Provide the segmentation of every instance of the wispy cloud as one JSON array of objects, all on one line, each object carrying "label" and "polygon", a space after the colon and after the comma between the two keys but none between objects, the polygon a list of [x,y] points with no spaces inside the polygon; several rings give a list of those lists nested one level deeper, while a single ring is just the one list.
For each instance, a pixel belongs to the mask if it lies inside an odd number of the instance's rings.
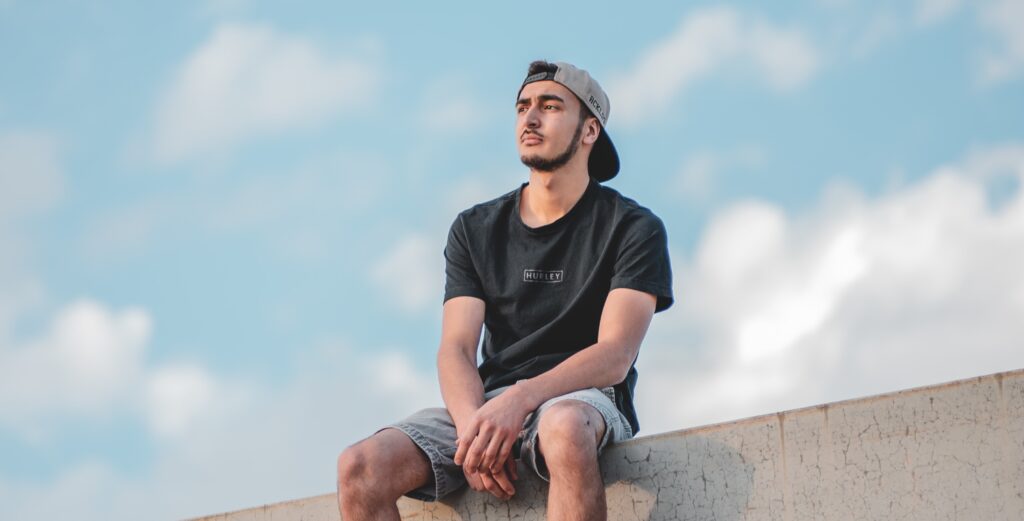
[{"label": "wispy cloud", "polygon": [[679,195],[691,202],[707,202],[713,195],[717,187],[722,181],[722,177],[735,170],[746,170],[763,165],[767,153],[762,147],[755,145],[746,145],[723,151],[699,151],[687,156],[673,180],[671,188]]},{"label": "wispy cloud", "polygon": [[429,83],[423,91],[422,108],[418,116],[421,125],[432,133],[459,134],[478,129],[487,124],[494,115],[494,111],[489,108],[494,105],[482,102],[474,93],[474,79],[467,75],[446,75]]},{"label": "wispy cloud", "polygon": [[387,301],[397,303],[400,309],[412,313],[423,311],[440,302],[441,295],[438,290],[444,285],[442,248],[444,239],[420,233],[407,235],[395,241],[388,252],[381,258],[377,260],[371,270],[372,279],[382,289],[382,294]]},{"label": "wispy cloud", "polygon": [[960,0],[916,0],[910,12],[893,11],[891,5],[873,14],[859,31],[855,31],[849,44],[854,55],[860,57],[867,55],[899,36],[918,30],[930,30],[952,19],[959,13],[965,12],[972,14],[978,28],[986,38],[980,39],[985,42],[974,49],[974,80],[983,87],[993,87],[1019,78],[1024,67],[1024,4],[1016,0],[979,0],[975,2],[964,2]]},{"label": "wispy cloud", "polygon": [[45,132],[10,131],[0,133],[0,253],[0,343],[4,342],[18,317],[41,300],[44,292],[33,267],[32,255],[35,248],[34,236],[27,232],[26,222],[53,208],[64,195],[66,183],[60,157],[60,148],[57,139]]},{"label": "wispy cloud", "polygon": [[884,10],[873,14],[862,30],[857,33],[855,39],[850,43],[853,56],[862,59],[880,49],[885,44],[897,37],[903,32],[902,21],[896,14],[890,11]]},{"label": "wispy cloud", "polygon": [[[1017,318],[1024,313],[1024,209],[1024,145],[1012,144],[974,150],[961,160],[936,169],[923,180],[870,200],[851,187],[833,187],[814,211],[793,215],[772,203],[757,201],[740,202],[714,215],[690,261],[677,261],[679,305],[659,319],[641,356],[641,408],[647,431],[677,428],[1023,367],[1024,353],[1018,344],[1024,330]],[[990,197],[991,187],[997,180],[1014,179],[1017,189]]]},{"label": "wispy cloud", "polygon": [[[308,158],[296,166],[266,173],[252,173],[240,182],[220,185],[199,182],[178,193],[164,192],[124,206],[110,208],[92,217],[85,224],[77,245],[86,258],[103,261],[141,255],[159,240],[167,243],[201,233],[216,235],[255,234],[258,240],[266,241],[267,250],[290,260],[301,262],[321,260],[327,255],[337,235],[329,229],[346,228],[353,218],[372,210],[394,183],[393,167],[386,159],[375,156],[344,151]],[[373,171],[376,175],[356,175]]]},{"label": "wispy cloud", "polygon": [[955,13],[963,4],[962,0],[916,0],[914,7],[914,21],[919,25],[930,25],[945,19]]},{"label": "wispy cloud", "polygon": [[630,69],[609,82],[610,97],[614,100],[612,108],[614,116],[625,125],[633,125],[656,115],[695,83],[732,64],[741,63],[753,69],[753,75],[771,87],[783,91],[797,88],[809,81],[819,67],[821,59],[806,35],[798,29],[786,28],[730,7],[713,7],[697,10],[686,17],[675,32],[647,49]]},{"label": "wispy cloud", "polygon": [[365,102],[372,94],[380,73],[376,68],[357,59],[328,53],[306,38],[282,33],[267,25],[226,23],[219,26],[213,33],[178,69],[171,85],[162,96],[155,114],[154,151],[158,161],[174,161],[210,152],[222,151],[247,140],[321,123]]},{"label": "wispy cloud", "polygon": [[11,218],[39,212],[52,206],[64,192],[64,181],[59,162],[57,140],[49,134],[36,132],[9,132],[0,134],[0,227],[8,223]]},{"label": "wispy cloud", "polygon": [[158,368],[151,375],[145,389],[145,403],[151,430],[161,436],[180,436],[189,428],[190,424],[205,412],[212,404],[225,400],[224,391],[207,371],[198,364],[179,363]]},{"label": "wispy cloud", "polygon": [[994,45],[985,51],[981,58],[979,78],[984,85],[992,85],[1002,83],[1019,77],[1024,69],[1024,4],[1018,0],[994,0],[977,5],[980,23],[984,29],[988,31],[994,41]]}]

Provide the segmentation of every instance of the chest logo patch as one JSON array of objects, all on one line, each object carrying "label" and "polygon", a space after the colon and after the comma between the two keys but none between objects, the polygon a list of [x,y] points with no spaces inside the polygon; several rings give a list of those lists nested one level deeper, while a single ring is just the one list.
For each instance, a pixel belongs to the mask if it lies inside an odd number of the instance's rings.
[{"label": "chest logo patch", "polygon": [[564,274],[564,270],[549,270],[525,269],[523,273],[523,281],[531,283],[559,283],[563,281]]}]

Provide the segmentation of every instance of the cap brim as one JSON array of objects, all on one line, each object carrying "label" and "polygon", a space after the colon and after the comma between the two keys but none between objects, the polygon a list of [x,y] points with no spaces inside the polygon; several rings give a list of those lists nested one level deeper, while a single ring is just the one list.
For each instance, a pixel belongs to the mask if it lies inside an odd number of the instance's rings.
[{"label": "cap brim", "polygon": [[612,142],[605,129],[602,126],[599,136],[592,149],[590,155],[588,162],[589,175],[601,183],[613,178],[618,174],[620,166],[618,155],[616,150]]}]

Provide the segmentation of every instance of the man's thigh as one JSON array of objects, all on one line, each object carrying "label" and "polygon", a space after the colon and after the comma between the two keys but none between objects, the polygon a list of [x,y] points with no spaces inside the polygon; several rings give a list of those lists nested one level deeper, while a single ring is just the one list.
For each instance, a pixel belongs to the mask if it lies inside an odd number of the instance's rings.
[{"label": "man's thigh", "polygon": [[424,501],[435,501],[457,490],[466,484],[465,477],[461,467],[455,464],[454,459],[457,433],[453,421],[445,408],[431,408],[419,411],[400,421],[386,427],[377,433],[390,432],[403,437],[419,451],[418,456],[426,459],[429,472],[426,481],[419,487],[406,493],[407,496]]}]

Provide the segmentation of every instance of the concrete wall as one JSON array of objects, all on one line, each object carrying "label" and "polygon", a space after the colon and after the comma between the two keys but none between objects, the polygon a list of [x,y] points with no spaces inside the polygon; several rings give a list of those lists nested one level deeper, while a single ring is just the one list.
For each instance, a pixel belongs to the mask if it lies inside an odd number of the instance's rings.
[{"label": "concrete wall", "polygon": [[[1024,521],[1024,369],[944,384],[640,438],[613,447],[601,457],[602,473],[606,484],[610,519],[629,520],[801,521],[806,520],[928,520]],[[468,491],[434,504],[404,499],[399,504],[404,519],[431,520],[544,520],[546,488],[535,478],[517,482],[517,496],[505,504],[487,494]],[[202,518],[209,521],[339,521],[334,493],[295,501]]]}]

